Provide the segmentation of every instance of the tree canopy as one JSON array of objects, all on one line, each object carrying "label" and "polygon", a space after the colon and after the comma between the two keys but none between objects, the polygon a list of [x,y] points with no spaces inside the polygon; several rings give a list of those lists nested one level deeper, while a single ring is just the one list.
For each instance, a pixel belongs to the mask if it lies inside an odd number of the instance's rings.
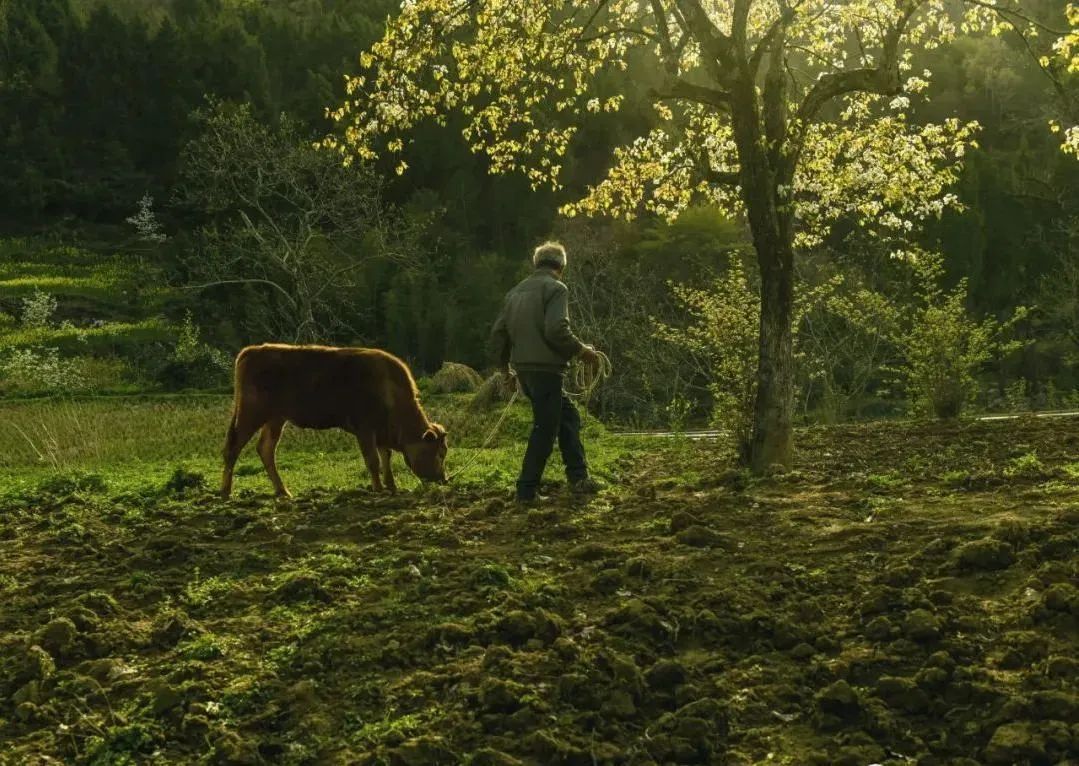
[{"label": "tree canopy", "polygon": [[522,171],[535,187],[560,188],[564,157],[584,112],[619,111],[627,92],[599,97],[594,86],[601,71],[627,69],[636,56],[652,61],[663,74],[647,94],[655,107],[656,125],[615,150],[608,176],[562,208],[565,214],[596,213],[631,216],[647,211],[671,218],[694,202],[705,200],[748,221],[761,275],[761,323],[756,414],[751,462],[756,470],[790,462],[792,383],[793,250],[818,245],[840,220],[894,241],[897,252],[918,221],[936,215],[958,199],[948,190],[958,176],[958,162],[975,143],[977,124],[954,117],[918,124],[910,116],[932,79],[931,70],[915,68],[916,54],[954,41],[959,34],[1015,35],[1029,48],[1050,27],[1022,6],[981,1],[908,0],[836,2],[829,0],[595,0],[589,3],[456,0],[406,1],[383,35],[360,59],[369,72],[348,80],[348,99],[331,115],[343,128],[324,143],[341,151],[345,161],[403,151],[417,123],[459,111],[466,119],[462,132],[474,151],[486,154],[493,172]]}]

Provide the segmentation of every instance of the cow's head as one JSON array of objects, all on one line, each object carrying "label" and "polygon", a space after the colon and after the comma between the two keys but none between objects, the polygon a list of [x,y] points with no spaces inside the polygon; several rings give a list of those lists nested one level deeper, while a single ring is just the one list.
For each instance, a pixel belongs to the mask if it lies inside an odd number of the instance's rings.
[{"label": "cow's head", "polygon": [[412,472],[420,479],[445,483],[447,478],[444,466],[448,448],[446,431],[441,425],[432,423],[418,441],[405,444],[403,450],[406,463]]}]

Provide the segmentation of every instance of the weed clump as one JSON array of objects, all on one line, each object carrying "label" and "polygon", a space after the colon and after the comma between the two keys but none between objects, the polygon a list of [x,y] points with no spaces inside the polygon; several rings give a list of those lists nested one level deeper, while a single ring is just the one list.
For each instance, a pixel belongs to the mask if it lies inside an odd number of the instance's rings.
[{"label": "weed clump", "polygon": [[107,491],[107,483],[101,475],[96,473],[87,473],[75,472],[50,477],[39,483],[37,489],[40,494],[61,497],[79,493],[83,494],[102,493]]},{"label": "weed clump", "polygon": [[203,490],[207,484],[204,474],[189,470],[183,466],[177,466],[172,474],[164,484],[163,490],[166,494],[178,497],[185,497],[188,493]]}]

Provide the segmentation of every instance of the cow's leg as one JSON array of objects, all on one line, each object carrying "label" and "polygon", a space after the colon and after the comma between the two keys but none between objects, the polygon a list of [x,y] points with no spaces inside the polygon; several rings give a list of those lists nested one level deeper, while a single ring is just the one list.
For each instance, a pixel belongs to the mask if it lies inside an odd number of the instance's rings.
[{"label": "cow's leg", "polygon": [[380,476],[379,454],[376,442],[376,436],[374,431],[360,431],[355,434],[365,462],[371,477],[373,489],[377,492],[381,492],[383,488]]},{"label": "cow's leg", "polygon": [[231,493],[235,463],[243,449],[262,423],[258,419],[251,417],[244,411],[235,411],[230,423],[223,452],[224,464],[221,492],[222,497],[228,499]]},{"label": "cow's leg", "polygon": [[276,419],[267,422],[263,427],[257,447],[258,452],[278,497],[292,497],[283,483],[276,466],[276,449],[286,422],[282,419]]},{"label": "cow's leg", "polygon": [[392,470],[392,452],[391,448],[379,447],[379,454],[381,459],[384,485],[387,490],[392,493],[396,492],[396,485]]}]

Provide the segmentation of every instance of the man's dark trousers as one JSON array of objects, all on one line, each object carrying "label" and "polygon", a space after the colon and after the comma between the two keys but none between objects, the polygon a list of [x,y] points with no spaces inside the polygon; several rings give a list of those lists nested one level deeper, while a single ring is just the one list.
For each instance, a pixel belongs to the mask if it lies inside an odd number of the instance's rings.
[{"label": "man's dark trousers", "polygon": [[519,371],[517,377],[525,394],[532,403],[533,424],[517,486],[517,498],[524,500],[532,500],[536,495],[545,466],[557,439],[568,479],[572,483],[588,478],[588,470],[583,446],[580,439],[581,418],[574,404],[563,391],[563,375],[552,372],[537,372]]}]

